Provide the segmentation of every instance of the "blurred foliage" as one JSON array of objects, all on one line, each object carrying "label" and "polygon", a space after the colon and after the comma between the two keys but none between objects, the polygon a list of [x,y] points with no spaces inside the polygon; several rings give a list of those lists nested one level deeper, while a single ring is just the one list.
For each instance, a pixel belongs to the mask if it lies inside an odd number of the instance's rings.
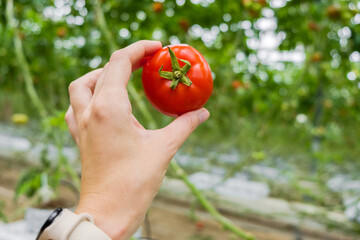
[{"label": "blurred foliage", "polygon": [[[357,175],[360,164],[357,160],[360,153],[359,137],[360,133],[360,93],[360,4],[355,0],[340,1],[330,0],[303,1],[269,0],[178,0],[152,1],[110,0],[101,2],[101,7],[114,40],[120,48],[142,39],[156,39],[162,41],[163,45],[181,43],[192,45],[206,57],[214,74],[214,89],[213,94],[206,106],[211,112],[211,119],[198,129],[184,147],[190,151],[193,146],[214,146],[220,151],[236,148],[256,161],[280,157],[301,169],[316,170],[320,178],[327,178],[336,173],[343,172]],[[8,26],[5,14],[5,1],[0,1],[0,119],[9,121],[14,113],[28,114],[30,121],[37,121],[40,117],[25,90],[24,77],[15,54],[13,40],[15,33],[21,39],[36,90],[46,109],[52,117],[58,111],[65,111],[69,105],[67,87],[71,81],[91,70],[102,66],[107,62],[111,49],[98,25],[95,1],[73,0],[35,1],[17,0],[14,7],[18,32],[13,32]],[[141,74],[141,69],[133,74],[132,80],[140,95],[145,99],[140,80]],[[148,108],[162,126],[168,123],[171,119],[156,112],[147,101]],[[135,106],[134,113],[145,126],[146,121]],[[50,126],[53,122],[63,129],[62,123],[42,120]],[[323,203],[323,198],[316,201]]]},{"label": "blurred foliage", "polygon": [[[252,138],[256,139],[258,150],[268,150],[276,144],[287,142],[302,151],[307,150],[314,135],[319,135],[324,141],[323,154],[335,160],[353,160],[360,152],[356,141],[359,131],[359,61],[348,61],[351,54],[358,56],[360,47],[359,4],[355,1],[254,1],[250,0],[236,1],[183,0],[173,1],[123,1],[102,1],[102,6],[108,26],[120,48],[141,39],[159,39],[164,45],[179,42],[193,45],[206,57],[214,73],[214,93],[207,106],[212,114],[211,119],[200,131],[210,140],[237,136],[245,128],[249,128]],[[95,22],[94,3],[81,0],[31,1],[20,0],[15,2],[15,14],[19,32],[37,91],[48,111],[66,110],[69,103],[67,89],[70,82],[93,68],[102,66],[109,57],[107,46]],[[22,112],[36,119],[37,115],[26,93],[22,74],[18,69],[18,60],[14,57],[13,34],[6,26],[5,2],[0,3],[0,37],[2,43],[0,49],[0,118],[8,120],[12,113]],[[305,60],[294,62],[284,58],[269,62],[272,52],[283,56],[295,51]],[[276,52],[276,47],[267,52],[261,44],[269,33],[275,43],[278,38],[280,52]],[[134,74],[133,80],[139,92],[143,95],[139,71]],[[170,119],[152,111],[163,125]],[[299,114],[305,119],[302,124],[297,121]],[[321,115],[317,121],[315,114],[320,111]],[[268,146],[267,138],[273,143]],[[264,58],[261,54],[271,54]],[[281,129],[288,134],[280,134]],[[141,119],[135,108],[134,112]]]},{"label": "blurred foliage", "polygon": [[7,216],[4,214],[3,209],[5,209],[6,205],[7,204],[3,201],[0,201],[0,221],[7,222],[8,222]]},{"label": "blurred foliage", "polygon": [[[58,190],[62,180],[67,179],[72,180],[66,183],[71,184],[70,189],[79,191],[80,187],[80,180],[74,169],[69,163],[64,153],[64,144],[66,141],[66,134],[68,131],[67,126],[64,120],[65,114],[62,112],[55,112],[53,116],[47,117],[42,120],[42,135],[40,141],[44,143],[41,147],[40,164],[27,169],[19,178],[15,191],[15,200],[17,200],[22,194],[29,198],[35,198],[35,201],[39,204],[44,204],[53,198],[57,198],[59,194]],[[52,149],[51,143],[55,144],[55,148]]]}]

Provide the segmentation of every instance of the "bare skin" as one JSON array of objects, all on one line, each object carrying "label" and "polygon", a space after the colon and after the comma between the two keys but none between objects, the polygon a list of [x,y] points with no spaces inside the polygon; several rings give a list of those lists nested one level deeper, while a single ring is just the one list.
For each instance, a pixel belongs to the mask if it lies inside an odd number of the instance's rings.
[{"label": "bare skin", "polygon": [[160,42],[154,41],[139,41],[123,49],[114,52],[104,68],[95,70],[72,82],[69,88],[71,105],[65,117],[72,135],[80,149],[82,169],[80,201],[75,213],[88,212],[95,218],[95,224],[103,230],[113,240],[129,239],[140,225],[152,201],[159,189],[166,172],[169,163],[177,151],[187,138],[200,124],[208,119],[210,113],[204,108],[181,115],[166,127],[156,130],[146,130],[136,119],[133,114],[126,87],[132,72],[141,66],[141,59],[154,53],[162,47]]}]

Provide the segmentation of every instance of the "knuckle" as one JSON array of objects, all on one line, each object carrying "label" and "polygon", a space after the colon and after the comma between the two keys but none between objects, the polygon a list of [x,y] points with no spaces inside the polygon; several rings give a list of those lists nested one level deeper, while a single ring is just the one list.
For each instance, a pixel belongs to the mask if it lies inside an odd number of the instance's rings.
[{"label": "knuckle", "polygon": [[[117,65],[122,64],[127,67],[131,67],[131,61],[130,56],[125,52],[127,51],[119,50],[118,51],[116,52],[112,55],[108,64],[109,64],[109,68],[112,65],[116,64]],[[119,51],[119,53],[117,53],[117,52]]]},{"label": "knuckle", "polygon": [[136,42],[137,44],[142,46],[148,42],[147,40],[140,40]]},{"label": "knuckle", "polygon": [[122,107],[125,113],[129,114],[132,113],[132,107],[130,103],[131,102],[126,102],[122,104]]},{"label": "knuckle", "polygon": [[188,126],[192,132],[193,131],[196,129],[196,124],[194,118],[190,117],[188,117],[186,121],[187,121]]},{"label": "knuckle", "polygon": [[77,90],[78,86],[78,84],[76,80],[72,82],[71,82],[68,88],[69,93],[71,94],[75,91]]},{"label": "knuckle", "polygon": [[128,119],[132,112],[131,104],[129,103],[116,103],[112,105],[113,109],[113,114],[111,114],[115,117],[117,117],[123,120]]},{"label": "knuckle", "polygon": [[174,130],[170,128],[171,129],[168,129],[167,137],[166,137],[165,141],[161,141],[166,143],[168,151],[172,154],[177,152],[178,148],[178,139],[176,134]]},{"label": "knuckle", "polygon": [[80,120],[80,125],[81,127],[86,129],[89,123],[90,117],[87,115],[83,115]]},{"label": "knuckle", "polygon": [[71,120],[71,114],[68,110],[65,115],[65,120],[68,124]]},{"label": "knuckle", "polygon": [[97,120],[102,120],[106,119],[109,115],[108,106],[109,108],[108,104],[105,103],[101,101],[97,101],[95,102],[94,102],[91,108],[91,115]]},{"label": "knuckle", "polygon": [[145,52],[145,45],[146,45],[148,41],[144,40],[141,40],[137,42],[137,46],[139,50],[140,49],[144,54]]},{"label": "knuckle", "polygon": [[123,51],[121,49],[119,50],[115,50],[117,51],[113,52],[110,58],[110,62],[120,58],[124,55],[122,53]]},{"label": "knuckle", "polygon": [[175,154],[178,150],[179,146],[178,148],[178,142],[174,139],[172,140],[170,140],[168,144],[169,153],[172,155],[176,155]]}]

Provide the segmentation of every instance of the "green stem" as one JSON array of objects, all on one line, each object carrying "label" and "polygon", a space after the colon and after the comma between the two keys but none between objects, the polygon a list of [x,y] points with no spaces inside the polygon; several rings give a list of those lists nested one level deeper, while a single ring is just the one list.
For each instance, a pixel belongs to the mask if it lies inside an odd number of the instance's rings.
[{"label": "green stem", "polygon": [[172,169],[181,180],[186,184],[193,194],[204,208],[215,218],[219,223],[221,223],[224,228],[236,234],[237,236],[247,240],[253,240],[256,238],[250,234],[242,230],[235,225],[235,224],[225,217],[221,215],[221,214],[205,197],[189,180],[187,175],[184,171],[178,164],[174,158],[169,165]]},{"label": "green stem", "polygon": [[[191,86],[192,84],[191,80],[186,75],[189,70],[190,70],[191,66],[190,62],[186,60],[181,59],[177,59],[174,52],[172,51],[170,47],[167,47],[170,55],[172,68],[172,72],[164,71],[163,70],[162,72],[163,66],[160,67],[159,72],[160,77],[170,80],[171,80],[171,84],[170,87],[171,89],[175,89],[180,82],[187,86]],[[180,64],[179,66],[178,60],[179,60],[186,64],[183,68],[180,68]]]},{"label": "green stem", "polygon": [[141,98],[133,84],[128,84],[128,90],[131,96],[132,96],[138,107],[141,112],[147,120],[148,122],[148,127],[151,129],[156,129],[157,127],[155,120],[153,119],[144,102]]},{"label": "green stem", "polygon": [[63,141],[57,141],[57,149],[59,154],[59,158],[60,160],[59,165],[61,165],[64,167],[65,173],[68,173],[71,178],[73,186],[80,192],[81,187],[81,183],[79,175],[76,172],[73,168],[69,163],[68,160],[64,154],[63,149],[64,151]]},{"label": "green stem", "polygon": [[100,1],[99,0],[95,0],[94,2],[95,6],[95,20],[99,27],[101,31],[105,38],[106,42],[108,45],[110,49],[111,53],[117,50],[118,48],[115,42],[111,32],[108,27],[106,21],[104,14],[102,10]]},{"label": "green stem", "polygon": [[19,36],[19,31],[15,23],[15,19],[13,7],[13,0],[7,0],[6,13],[6,17],[8,24],[9,29],[13,32],[14,38],[13,36],[15,55],[16,55],[20,70],[24,78],[26,90],[32,102],[38,111],[41,117],[43,118],[47,116],[47,112],[38,95],[35,89],[33,79],[30,72],[29,65],[26,59],[23,48],[21,40]]},{"label": "green stem", "polygon": [[[13,36],[15,54],[17,58],[20,70],[24,78],[26,91],[29,95],[30,99],[36,108],[39,114],[43,118],[47,118],[48,114],[38,95],[34,86],[33,80],[28,63],[25,56],[21,40],[19,36],[19,31],[15,24],[14,7],[13,0],[7,0],[6,13],[6,17],[9,29],[13,32],[14,38]],[[79,178],[73,169],[69,165],[63,153],[62,144],[59,144],[59,140],[57,144],[58,145],[58,149],[60,156],[60,163],[65,164],[65,169],[71,176],[77,189],[80,189],[80,182]]]},{"label": "green stem", "polygon": [[[189,188],[194,195],[205,209],[226,229],[232,232],[243,239],[250,240],[256,239],[251,235],[245,232],[239,228],[228,219],[222,216],[215,208],[195,186],[189,181],[187,176],[183,169],[178,165],[174,158],[170,163],[170,167],[175,171],[180,178]],[[99,0],[96,0],[95,9],[97,16],[97,23],[99,26],[105,37],[105,39],[109,47],[112,52],[117,49],[116,44],[112,37],[112,35],[106,23],[105,17],[104,17]],[[137,92],[135,88],[130,81],[128,85],[129,94],[131,95],[138,106],[141,112],[147,120],[150,126],[155,129],[157,126],[156,122],[144,104],[143,100]]]}]

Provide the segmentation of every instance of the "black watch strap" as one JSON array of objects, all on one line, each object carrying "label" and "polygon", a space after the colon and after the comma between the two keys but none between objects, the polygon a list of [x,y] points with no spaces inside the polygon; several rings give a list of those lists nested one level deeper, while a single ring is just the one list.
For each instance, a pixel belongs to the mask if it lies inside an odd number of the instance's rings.
[{"label": "black watch strap", "polygon": [[41,228],[36,238],[36,240],[38,240],[39,239],[41,235],[47,227],[51,225],[54,221],[60,214],[63,210],[63,209],[59,207],[55,209],[50,215]]},{"label": "black watch strap", "polygon": [[37,237],[37,240],[76,240],[84,239],[89,240],[112,240],[103,231],[94,224],[94,220],[90,214],[86,213],[75,214],[75,213],[66,209],[57,208],[49,217],[42,227]]}]

